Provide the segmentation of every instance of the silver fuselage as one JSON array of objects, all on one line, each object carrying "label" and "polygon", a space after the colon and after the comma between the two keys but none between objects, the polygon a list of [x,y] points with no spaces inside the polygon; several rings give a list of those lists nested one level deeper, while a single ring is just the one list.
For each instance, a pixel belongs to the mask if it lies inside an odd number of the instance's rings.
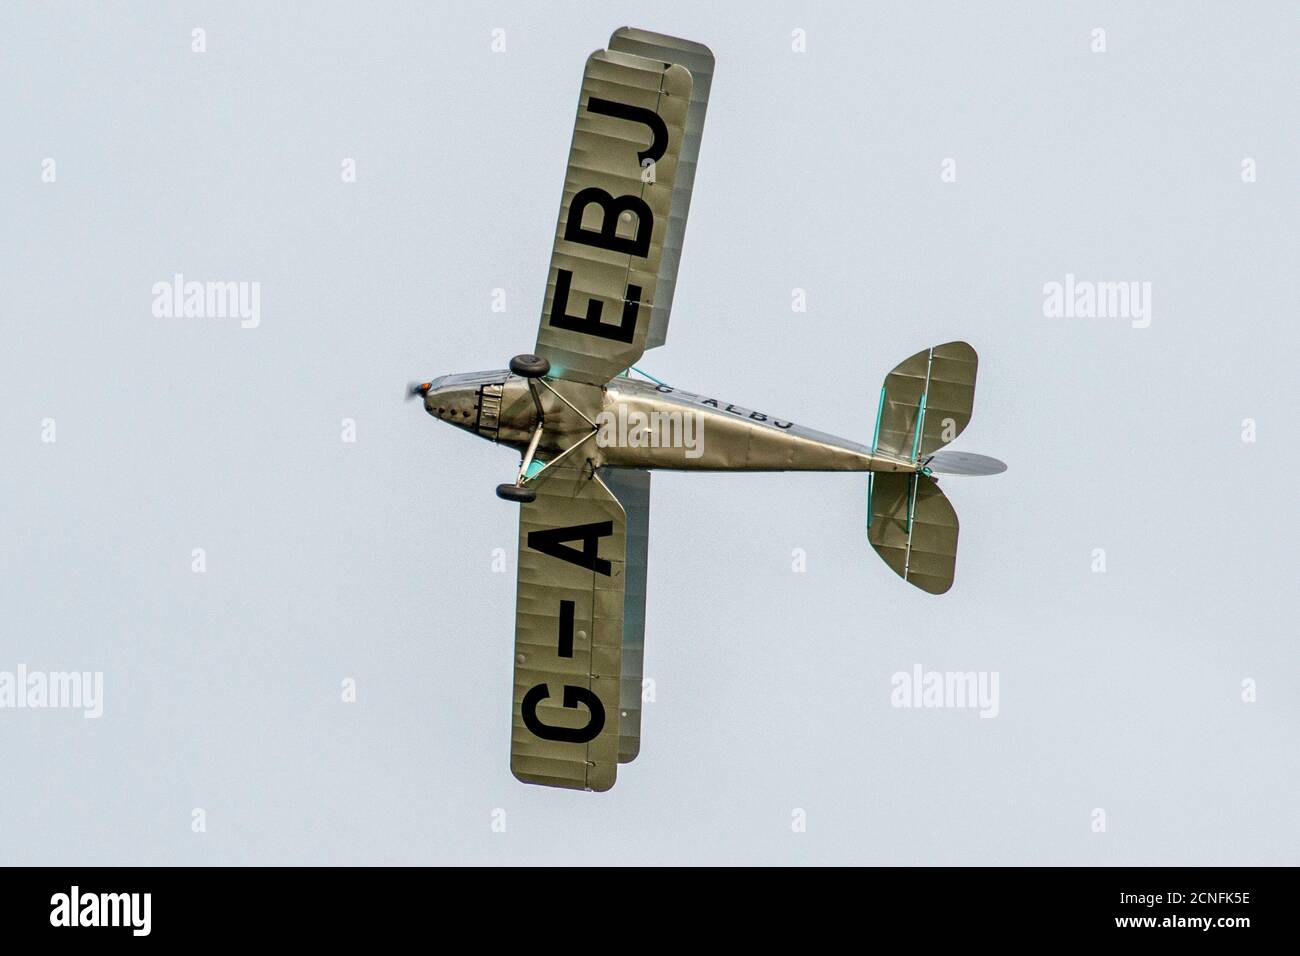
[{"label": "silver fuselage", "polygon": [[788,420],[714,398],[627,377],[617,377],[602,387],[551,379],[537,385],[535,399],[527,380],[503,371],[446,376],[433,381],[424,398],[426,410],[434,417],[521,452],[526,448],[538,422],[539,406],[544,422],[536,456],[545,463],[571,448],[570,457],[591,462],[593,466],[710,471],[861,471],[912,472],[918,467],[911,462],[872,452],[869,447],[798,425]]}]

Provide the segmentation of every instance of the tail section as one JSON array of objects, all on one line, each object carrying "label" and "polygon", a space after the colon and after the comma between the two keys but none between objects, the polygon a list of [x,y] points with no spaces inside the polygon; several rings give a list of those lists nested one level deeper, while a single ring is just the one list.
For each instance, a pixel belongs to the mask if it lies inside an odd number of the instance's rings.
[{"label": "tail section", "polygon": [[982,455],[945,449],[936,452],[927,459],[923,459],[921,463],[926,470],[935,474],[961,476],[980,476],[998,474],[1007,470],[1007,465],[997,459]]},{"label": "tail section", "polygon": [[872,490],[869,497],[868,531],[870,543],[888,565],[907,582],[931,594],[941,594],[950,589],[954,579],[959,523],[954,509],[932,477],[918,473],[879,473],[872,475]]},{"label": "tail section", "polygon": [[972,415],[978,360],[975,350],[966,342],[950,342],[917,353],[899,364],[886,378],[882,387],[874,445],[881,451],[900,458],[918,461],[952,441],[966,428]]},{"label": "tail section", "polygon": [[951,342],[919,352],[898,365],[886,378],[881,390],[872,452],[913,463],[915,472],[874,472],[869,475],[867,523],[870,543],[890,567],[906,581],[933,595],[946,592],[953,584],[959,525],[954,509],[939,487],[932,473],[974,475],[1000,473],[1007,466],[987,456],[940,450],[960,435],[971,419],[978,363],[974,349],[965,342]]}]

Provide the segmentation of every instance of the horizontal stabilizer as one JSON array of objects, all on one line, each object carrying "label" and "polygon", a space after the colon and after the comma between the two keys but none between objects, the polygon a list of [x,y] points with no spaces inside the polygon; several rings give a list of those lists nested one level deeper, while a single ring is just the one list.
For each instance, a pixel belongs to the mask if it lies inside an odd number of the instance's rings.
[{"label": "horizontal stabilizer", "polygon": [[945,593],[953,584],[959,527],[955,511],[933,478],[917,473],[883,473],[872,473],[868,501],[868,532],[870,543],[888,565],[905,580],[924,591],[935,594]]},{"label": "horizontal stabilizer", "polygon": [[974,349],[966,343],[958,341],[943,344],[917,353],[895,367],[886,378],[881,392],[874,447],[895,457],[913,461],[919,460],[954,440],[967,427],[972,415],[978,360]]}]

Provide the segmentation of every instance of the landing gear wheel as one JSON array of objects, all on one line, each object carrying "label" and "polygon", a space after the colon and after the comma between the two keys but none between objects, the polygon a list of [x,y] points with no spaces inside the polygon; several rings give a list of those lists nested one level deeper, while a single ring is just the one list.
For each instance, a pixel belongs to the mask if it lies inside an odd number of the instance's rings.
[{"label": "landing gear wheel", "polygon": [[497,485],[496,493],[501,499],[518,503],[527,503],[535,501],[537,494],[533,488],[509,483]]},{"label": "landing gear wheel", "polygon": [[515,374],[525,378],[542,378],[550,372],[550,362],[544,358],[530,354],[521,354],[512,358],[509,363],[510,370]]}]

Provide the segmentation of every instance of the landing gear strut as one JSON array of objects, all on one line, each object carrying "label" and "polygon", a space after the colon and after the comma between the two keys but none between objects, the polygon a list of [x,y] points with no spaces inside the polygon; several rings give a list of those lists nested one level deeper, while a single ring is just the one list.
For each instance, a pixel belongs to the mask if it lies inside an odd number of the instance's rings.
[{"label": "landing gear strut", "polygon": [[540,397],[537,393],[536,381],[548,374],[550,369],[549,360],[529,353],[513,356],[509,363],[510,370],[515,374],[529,380],[529,388],[536,406],[537,416],[532,436],[520,466],[516,483],[497,485],[496,493],[501,499],[518,503],[528,503],[536,500],[536,489],[524,485],[544,428],[545,419]]},{"label": "landing gear strut", "polygon": [[[518,476],[514,484],[502,484],[497,487],[497,495],[502,499],[515,502],[530,502],[536,500],[536,490],[528,484],[535,480],[542,480],[546,469],[555,467],[597,433],[598,428],[594,422],[545,379],[551,367],[546,359],[535,355],[518,355],[510,360],[511,371],[527,379],[529,390],[535,404],[537,413],[532,434],[519,468]],[[543,462],[535,458],[546,420],[538,386],[551,392],[553,396],[586,422],[592,428],[549,461]],[[533,464],[541,464],[540,468],[533,471]]]}]

